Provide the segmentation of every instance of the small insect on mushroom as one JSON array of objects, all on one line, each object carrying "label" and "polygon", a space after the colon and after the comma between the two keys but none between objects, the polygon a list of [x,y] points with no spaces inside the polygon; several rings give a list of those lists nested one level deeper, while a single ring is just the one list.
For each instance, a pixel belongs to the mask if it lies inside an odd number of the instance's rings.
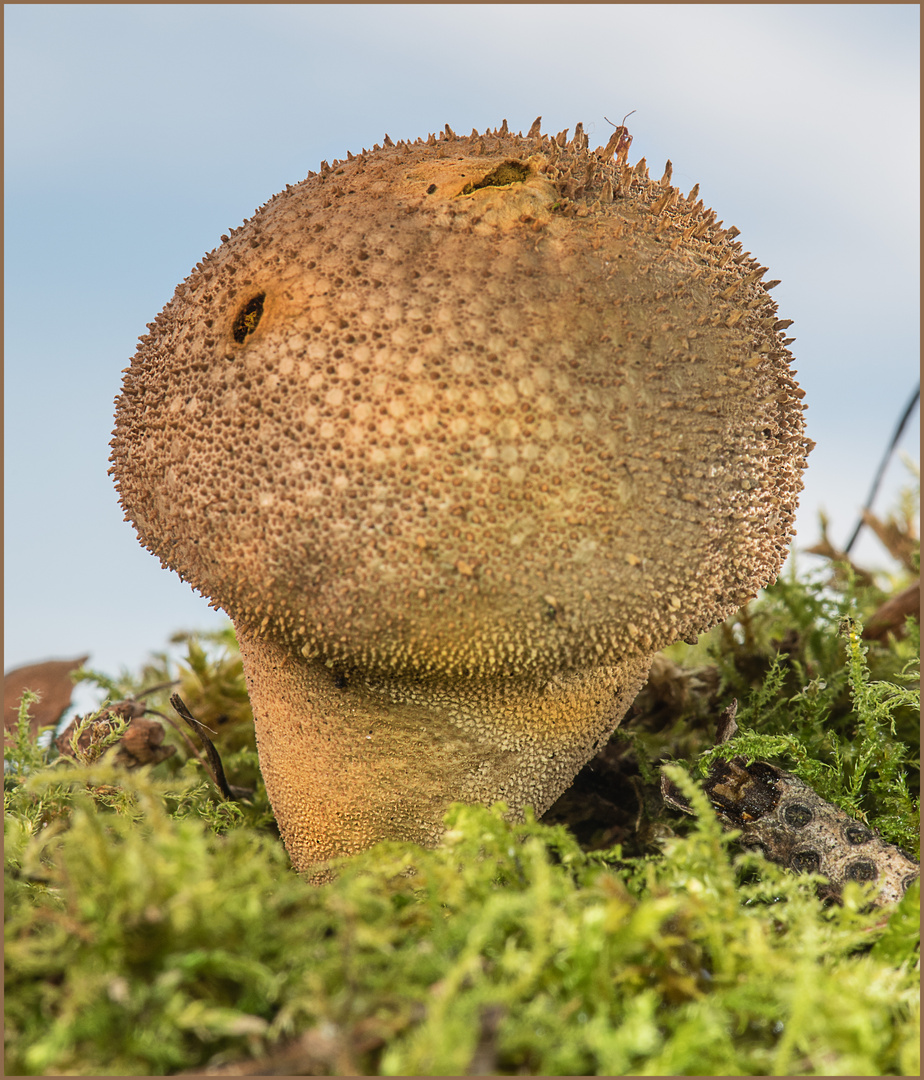
[{"label": "small insect on mushroom", "polygon": [[279,193],[199,263],[142,338],[117,400],[111,462],[121,502],[143,545],[231,616],[240,640],[266,787],[294,866],[304,871],[389,837],[435,844],[449,803],[506,801],[513,816],[547,809],[616,727],[643,683],[655,651],[714,626],[775,577],[786,556],[808,450],[801,399],[761,268],[701,202],[629,165],[626,117],[603,151],[589,149],[583,129],[544,136],[538,118],[526,136],[498,130],[385,143],[329,166]]},{"label": "small insect on mushroom", "polygon": [[625,123],[629,116],[634,114],[637,110],[633,110],[623,118],[621,125],[615,125],[605,117],[604,118],[607,122],[616,129],[611,139],[611,143],[615,140],[613,154],[617,158],[626,156],[631,145],[632,141],[632,137],[629,133]]}]

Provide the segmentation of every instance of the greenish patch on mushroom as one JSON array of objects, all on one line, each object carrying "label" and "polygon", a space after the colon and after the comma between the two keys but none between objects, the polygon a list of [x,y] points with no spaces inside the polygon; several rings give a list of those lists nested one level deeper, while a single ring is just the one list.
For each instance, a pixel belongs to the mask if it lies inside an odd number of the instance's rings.
[{"label": "greenish patch on mushroom", "polygon": [[493,170],[476,183],[468,183],[459,194],[463,196],[472,194],[474,191],[492,187],[502,187],[524,182],[530,173],[529,167],[521,162],[515,161],[506,161]]}]

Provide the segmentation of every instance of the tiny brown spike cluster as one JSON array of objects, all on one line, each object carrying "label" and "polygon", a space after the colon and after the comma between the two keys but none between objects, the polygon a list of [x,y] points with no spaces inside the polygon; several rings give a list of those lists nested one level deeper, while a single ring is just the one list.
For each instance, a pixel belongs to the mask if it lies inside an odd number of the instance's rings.
[{"label": "tiny brown spike cluster", "polygon": [[765,271],[692,192],[684,198],[671,184],[670,162],[659,183],[628,161],[628,140],[617,131],[607,147],[591,152],[580,125],[571,139],[541,135],[538,119],[526,137],[506,130],[392,143],[335,163],[275,196],[196,267],[141,340],[118,400],[111,460],[123,507],[145,546],[233,618],[244,658],[267,789],[294,863],[300,870],[391,836],[435,843],[449,802],[506,800],[516,814],[528,803],[543,813],[619,723],[658,649],[711,627],[774,579],[786,555],[808,449],[799,390]]}]

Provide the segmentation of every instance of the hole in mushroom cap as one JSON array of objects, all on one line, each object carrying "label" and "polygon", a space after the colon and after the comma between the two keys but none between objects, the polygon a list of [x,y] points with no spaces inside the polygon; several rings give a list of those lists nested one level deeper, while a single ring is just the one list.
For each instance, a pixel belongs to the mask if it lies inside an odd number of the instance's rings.
[{"label": "hole in mushroom cap", "polygon": [[479,181],[467,184],[459,194],[467,195],[477,190],[490,187],[500,187],[523,182],[529,174],[529,167],[522,162],[514,161],[506,161],[484,177]]},{"label": "hole in mushroom cap", "polygon": [[242,344],[256,329],[262,316],[265,297],[265,293],[259,293],[248,301],[240,310],[234,322],[232,329],[232,335],[237,344]]}]

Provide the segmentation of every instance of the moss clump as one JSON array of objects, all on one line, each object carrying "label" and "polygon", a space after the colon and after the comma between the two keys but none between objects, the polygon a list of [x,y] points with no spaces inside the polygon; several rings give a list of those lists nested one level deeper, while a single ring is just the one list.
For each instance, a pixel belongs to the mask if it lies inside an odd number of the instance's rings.
[{"label": "moss clump", "polygon": [[[302,1035],[302,1067],[317,1074],[460,1075],[479,1061],[489,1073],[605,1074],[914,1074],[917,1067],[915,937],[917,890],[907,896],[888,924],[861,911],[861,890],[851,889],[842,908],[822,909],[809,883],[762,864],[760,885],[739,885],[740,871],[754,868],[756,856],[729,859],[726,840],[704,802],[695,832],[670,844],[663,860],[614,870],[606,858],[585,854],[565,830],[534,823],[509,826],[498,808],[453,807],[445,844],[434,851],[388,843],[344,866],[336,884],[313,890],[289,873],[281,846],[243,827],[218,838],[202,821],[170,819],[152,786],[131,782],[138,815],[102,815],[88,799],[77,799],[68,831],[37,838],[11,822],[7,838],[15,868],[8,876],[7,1066],[12,1072],[152,1075],[265,1053],[281,1041]],[[81,777],[91,784],[113,779],[100,772]]]},{"label": "moss clump", "polygon": [[[651,809],[644,840],[594,851],[561,824],[505,822],[501,807],[452,807],[443,843],[433,850],[390,842],[341,864],[336,881],[315,889],[296,876],[273,829],[242,711],[246,706],[233,638],[188,639],[181,690],[195,715],[208,714],[231,783],[253,788],[253,795],[234,803],[220,801],[186,742],[170,729],[178,752],[157,766],[127,772],[114,764],[115,747],[57,759],[31,737],[25,700],[16,741],[6,754],[6,1065],[8,1073],[157,1075],[245,1060],[263,1074],[918,1075],[918,885],[893,908],[870,910],[866,887],[849,882],[841,906],[823,904],[811,876],[797,877],[736,846],[685,769],[666,767],[697,813],[690,819]],[[718,706],[740,698],[738,751],[771,755],[894,842],[916,848],[917,720],[911,682],[917,634],[864,644],[858,628],[889,590],[872,585],[822,582],[792,575],[699,644],[671,649],[673,687],[640,697],[633,741],[614,742],[642,789],[665,758],[695,758],[712,743]],[[114,699],[178,674],[164,656],[138,679],[101,679]],[[144,701],[168,716],[165,688]]]}]

